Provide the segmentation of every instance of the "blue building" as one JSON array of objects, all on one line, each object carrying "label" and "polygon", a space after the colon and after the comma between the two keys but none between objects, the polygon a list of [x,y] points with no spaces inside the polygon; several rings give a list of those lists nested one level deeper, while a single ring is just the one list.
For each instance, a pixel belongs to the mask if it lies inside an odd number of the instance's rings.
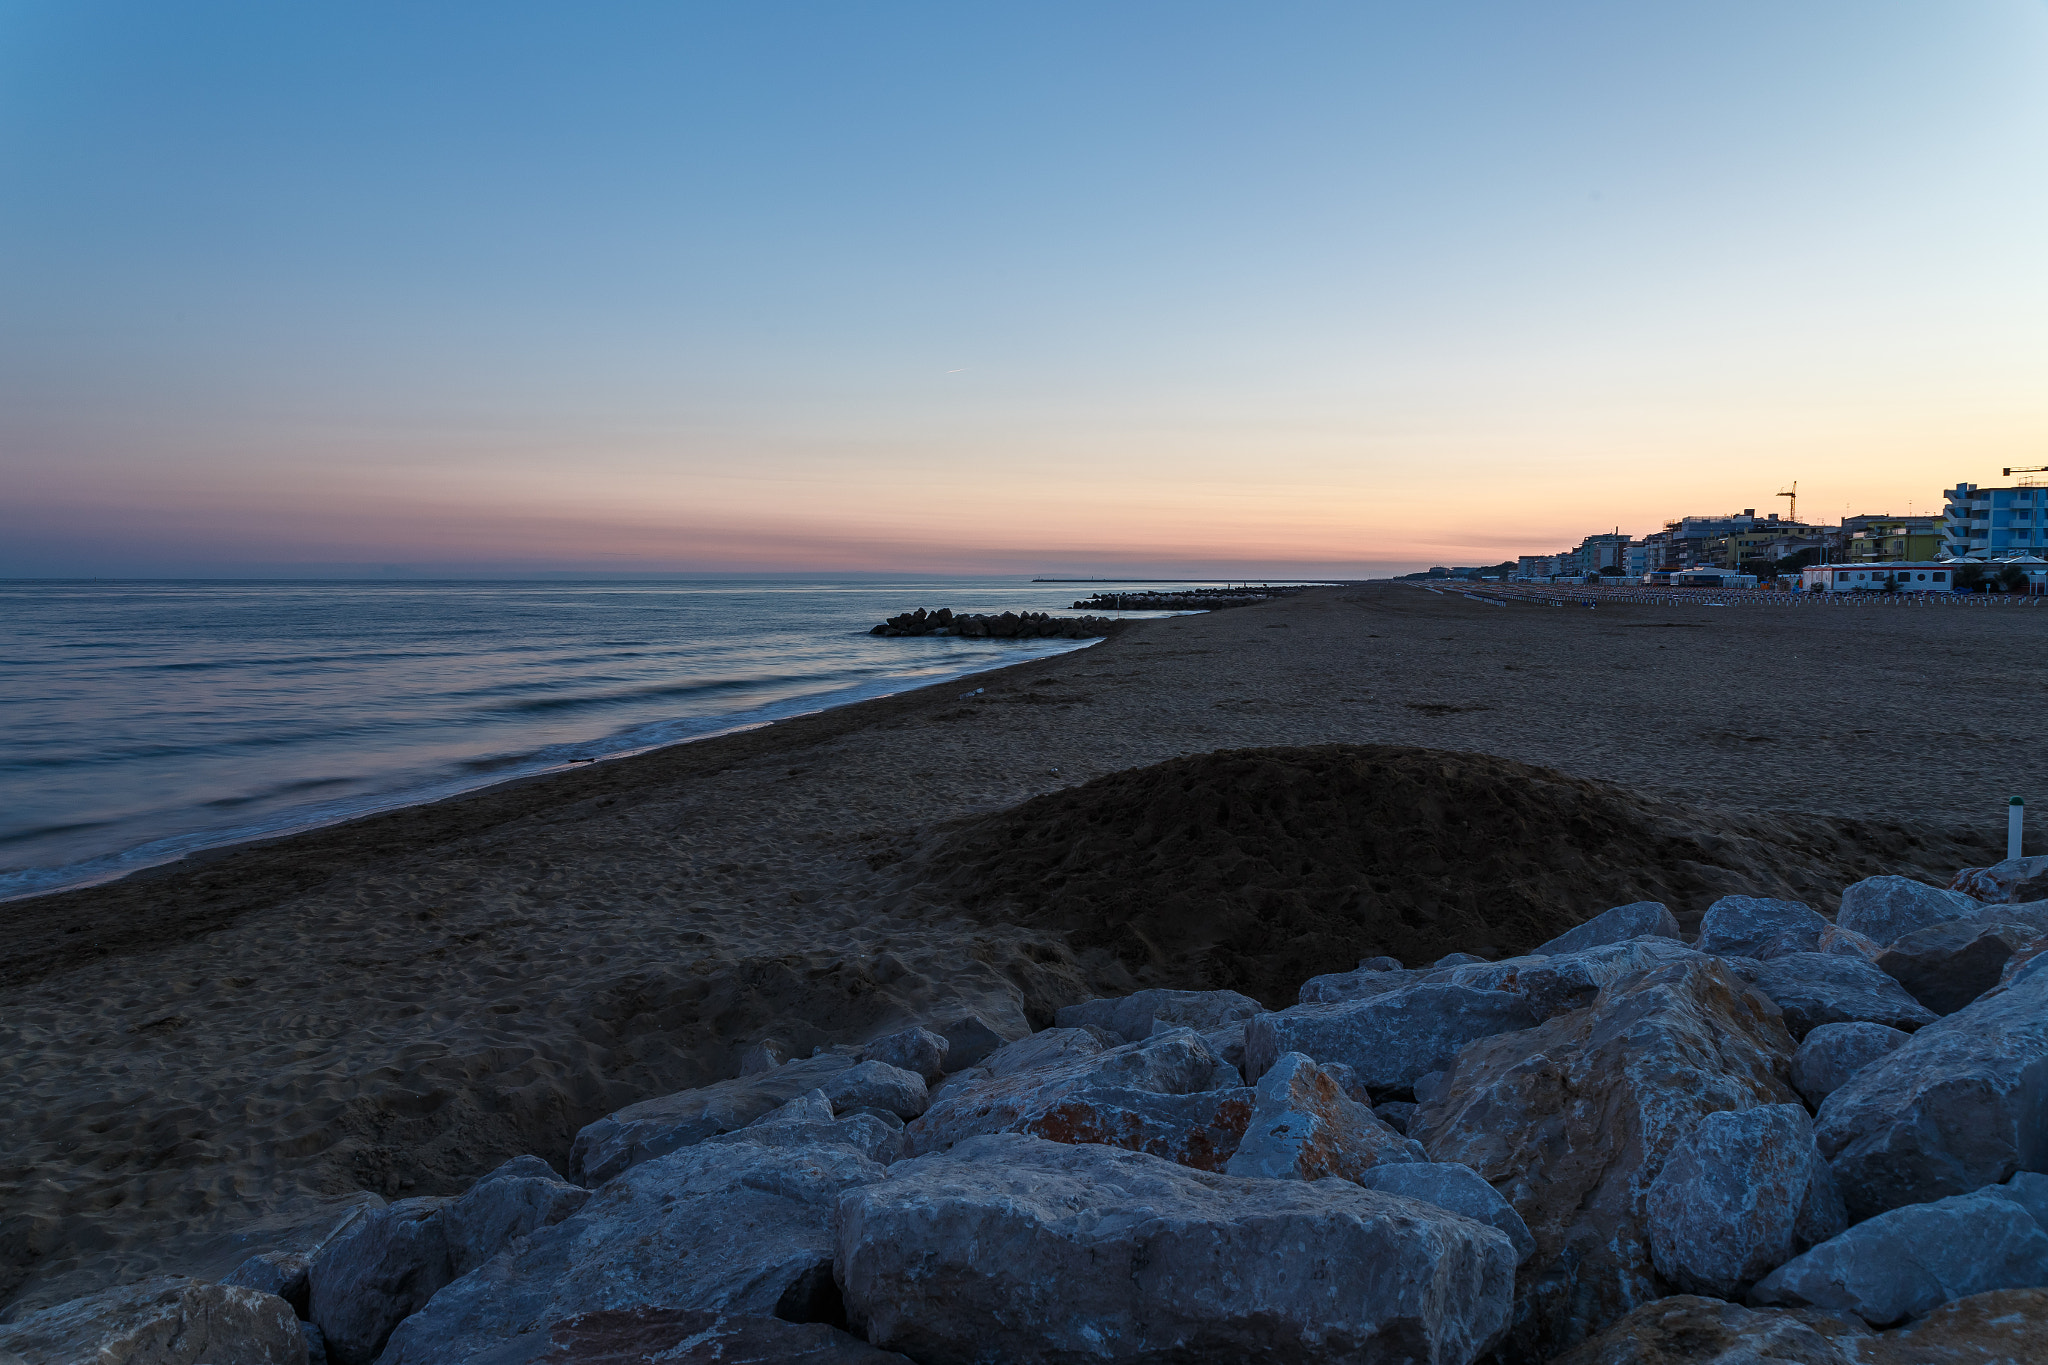
[{"label": "blue building", "polygon": [[1947,555],[1998,559],[2020,556],[2048,557],[2048,485],[2025,484],[2000,488],[1985,488],[1961,483],[1944,494],[1944,547]]}]

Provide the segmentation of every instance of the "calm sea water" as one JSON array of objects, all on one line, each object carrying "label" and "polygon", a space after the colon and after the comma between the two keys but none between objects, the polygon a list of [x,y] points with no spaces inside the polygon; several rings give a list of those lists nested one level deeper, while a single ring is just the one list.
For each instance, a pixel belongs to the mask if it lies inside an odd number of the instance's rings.
[{"label": "calm sea water", "polygon": [[812,581],[691,579],[599,582],[0,582],[0,899],[96,880],[207,848],[444,796],[504,779],[708,735],[1083,646],[1079,642],[872,638],[865,632],[883,617],[919,606],[991,611],[1064,609],[1093,589],[997,579]]}]

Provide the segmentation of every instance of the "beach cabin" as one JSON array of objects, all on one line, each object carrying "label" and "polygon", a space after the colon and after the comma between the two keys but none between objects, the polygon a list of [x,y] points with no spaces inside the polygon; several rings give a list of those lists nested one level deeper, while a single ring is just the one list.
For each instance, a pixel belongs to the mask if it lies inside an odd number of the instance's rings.
[{"label": "beach cabin", "polygon": [[1808,567],[1802,571],[1802,590],[1809,592],[1861,592],[1878,591],[1953,592],[1953,574],[1957,565],[1951,561],[1935,562],[1901,562],[1874,566],[1826,565]]},{"label": "beach cabin", "polygon": [[1758,577],[1754,575],[1703,567],[1675,572],[1670,575],[1669,582],[1673,588],[1752,589],[1758,586]]}]

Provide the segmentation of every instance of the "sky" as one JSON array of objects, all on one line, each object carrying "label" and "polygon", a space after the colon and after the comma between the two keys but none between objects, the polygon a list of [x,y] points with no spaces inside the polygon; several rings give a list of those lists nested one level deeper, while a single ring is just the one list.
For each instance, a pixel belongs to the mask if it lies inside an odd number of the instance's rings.
[{"label": "sky", "polygon": [[1779,509],[1794,479],[1805,519],[1938,510],[1942,488],[2048,462],[2048,4],[2038,0],[1714,0],[1710,3],[844,3],[118,3],[0,0],[0,576],[133,576],[870,571],[1358,576],[1558,550],[1595,531],[1650,532],[1676,516]]}]

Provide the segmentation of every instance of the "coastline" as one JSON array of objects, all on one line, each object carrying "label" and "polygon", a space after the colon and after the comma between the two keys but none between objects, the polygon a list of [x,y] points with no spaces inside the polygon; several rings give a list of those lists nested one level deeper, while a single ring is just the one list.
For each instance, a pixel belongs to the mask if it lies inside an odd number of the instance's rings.
[{"label": "coastline", "polygon": [[[891,679],[878,683],[854,683],[831,691],[735,712],[715,720],[703,732],[601,752],[595,757],[552,761],[509,776],[447,779],[357,799],[334,809],[315,804],[291,814],[276,828],[255,829],[232,826],[171,836],[74,864],[47,869],[51,882],[35,889],[0,895],[0,907],[119,882],[134,876],[171,867],[196,865],[215,856],[384,815],[454,800],[515,783],[550,777],[599,763],[613,762],[681,745],[705,742],[807,715],[931,687],[1099,644],[1099,638],[1059,642],[1031,642],[1040,648],[1028,659],[986,662],[920,680]],[[547,746],[556,749],[601,749],[611,737],[602,736],[575,744]],[[110,864],[103,870],[68,876],[64,875],[97,864]],[[0,956],[0,986],[7,980],[4,956]],[[28,876],[44,869],[29,868],[11,875]]]},{"label": "coastline", "polygon": [[[1046,924],[967,914],[920,863],[949,829],[1097,778],[1211,750],[1344,742],[1495,755],[1609,783],[1675,815],[1712,820],[1717,885],[1737,891],[1810,870],[1816,889],[1880,871],[1929,877],[1995,852],[1977,794],[2046,772],[2017,695],[2048,675],[2048,632],[2014,637],[1980,613],[1741,613],[1647,606],[1583,613],[1512,609],[1377,584],[1132,625],[1098,646],[981,673],[977,698],[946,682],[167,865],[114,882],[10,903],[0,1002],[0,1203],[18,1212],[0,1269],[0,1301],[43,1302],[158,1270],[217,1274],[251,1219],[318,1230],[346,1200],[454,1192],[511,1154],[562,1157],[580,1124],[629,1103],[735,1073],[744,1050],[768,1038],[798,1054],[914,1021],[975,1013],[1017,1032],[1064,1003],[1132,985],[1125,966]],[[1927,648],[1996,654],[1931,709],[1912,656]],[[1768,659],[1775,691],[1760,696],[1730,683],[1731,671]],[[1844,710],[1832,684],[1856,669],[1857,707]]]}]

